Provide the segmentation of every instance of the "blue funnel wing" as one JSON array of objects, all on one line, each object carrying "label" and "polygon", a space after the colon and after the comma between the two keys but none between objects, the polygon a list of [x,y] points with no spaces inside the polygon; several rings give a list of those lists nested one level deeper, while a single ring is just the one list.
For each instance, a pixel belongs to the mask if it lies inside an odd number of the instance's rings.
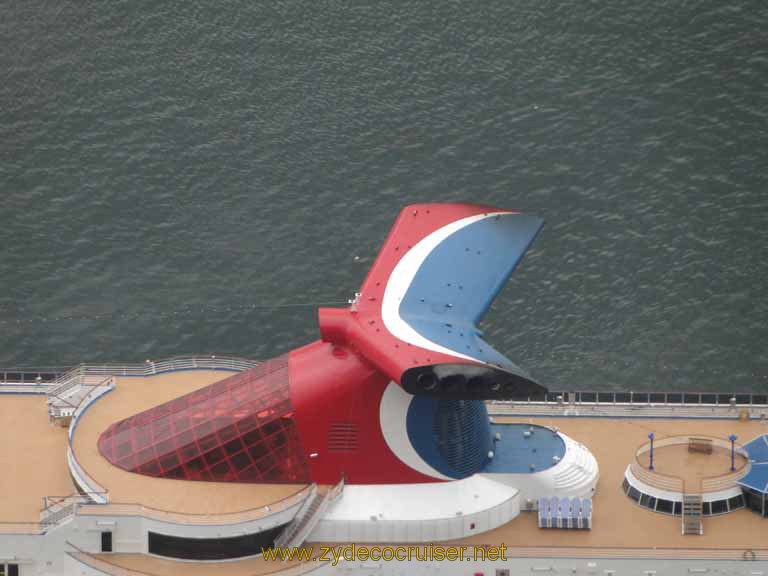
[{"label": "blue funnel wing", "polygon": [[543,225],[543,220],[533,216],[511,213],[504,213],[473,222],[450,235],[434,246],[419,267],[400,304],[399,313],[401,319],[424,338],[458,355],[518,372],[519,368],[481,339],[477,325],[517,265]]},{"label": "blue funnel wing", "polygon": [[543,225],[540,218],[487,206],[464,204],[422,204],[409,206],[402,210],[362,286],[354,305],[347,311],[320,310],[321,334],[324,340],[349,344],[383,373],[412,393],[469,399],[512,398],[538,395],[546,391],[510,361],[483,340],[477,325]]}]

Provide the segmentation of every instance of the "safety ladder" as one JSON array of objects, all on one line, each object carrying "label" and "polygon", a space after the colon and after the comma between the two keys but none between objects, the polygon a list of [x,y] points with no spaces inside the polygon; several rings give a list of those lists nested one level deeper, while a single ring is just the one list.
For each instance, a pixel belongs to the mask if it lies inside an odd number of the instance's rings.
[{"label": "safety ladder", "polygon": [[701,494],[683,494],[682,521],[682,533],[685,535],[703,535],[702,512],[702,498]]}]

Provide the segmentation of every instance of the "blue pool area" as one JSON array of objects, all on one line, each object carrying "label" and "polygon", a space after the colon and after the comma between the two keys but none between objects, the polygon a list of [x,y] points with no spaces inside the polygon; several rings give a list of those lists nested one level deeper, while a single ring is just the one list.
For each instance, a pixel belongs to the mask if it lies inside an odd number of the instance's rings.
[{"label": "blue pool area", "polygon": [[751,463],[751,470],[737,483],[743,487],[764,495],[768,494],[768,435],[761,435],[744,445],[749,455]]},{"label": "blue pool area", "polygon": [[565,455],[565,443],[559,435],[545,427],[527,424],[491,424],[492,435],[500,434],[500,440],[495,442],[494,453],[494,458],[488,462],[483,469],[483,473],[525,473],[538,472],[551,467]]}]

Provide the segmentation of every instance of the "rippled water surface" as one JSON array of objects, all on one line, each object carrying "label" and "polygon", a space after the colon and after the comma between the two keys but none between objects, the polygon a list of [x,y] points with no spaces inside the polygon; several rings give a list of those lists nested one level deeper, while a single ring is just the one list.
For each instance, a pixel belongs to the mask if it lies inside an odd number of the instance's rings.
[{"label": "rippled water surface", "polygon": [[276,355],[316,337],[314,303],[345,302],[357,288],[400,207],[407,202],[466,200],[522,209],[543,216],[548,224],[489,314],[484,326],[489,340],[551,388],[766,390],[768,381],[768,1],[470,2],[116,2],[23,0],[3,3],[0,27],[0,365],[67,365],[84,361],[133,361],[185,353],[230,354],[258,358]]}]

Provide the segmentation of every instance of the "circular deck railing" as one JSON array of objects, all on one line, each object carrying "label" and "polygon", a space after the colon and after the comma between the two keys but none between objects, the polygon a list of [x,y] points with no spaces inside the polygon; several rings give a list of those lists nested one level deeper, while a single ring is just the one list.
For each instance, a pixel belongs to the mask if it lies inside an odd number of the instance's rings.
[{"label": "circular deck railing", "polygon": [[[726,490],[733,487],[739,479],[749,472],[751,465],[748,453],[740,444],[734,443],[734,452],[741,457],[735,470],[720,474],[702,478],[693,485],[678,476],[661,473],[656,470],[651,470],[641,463],[641,457],[649,452],[651,448],[651,442],[646,442],[636,450],[634,459],[630,466],[631,473],[640,481],[652,487],[671,492],[686,493],[708,493]],[[691,441],[697,441],[704,440],[711,443],[712,447],[730,452],[731,444],[730,440],[704,435],[684,435],[657,439],[653,441],[654,452],[664,447],[690,445]]]}]

